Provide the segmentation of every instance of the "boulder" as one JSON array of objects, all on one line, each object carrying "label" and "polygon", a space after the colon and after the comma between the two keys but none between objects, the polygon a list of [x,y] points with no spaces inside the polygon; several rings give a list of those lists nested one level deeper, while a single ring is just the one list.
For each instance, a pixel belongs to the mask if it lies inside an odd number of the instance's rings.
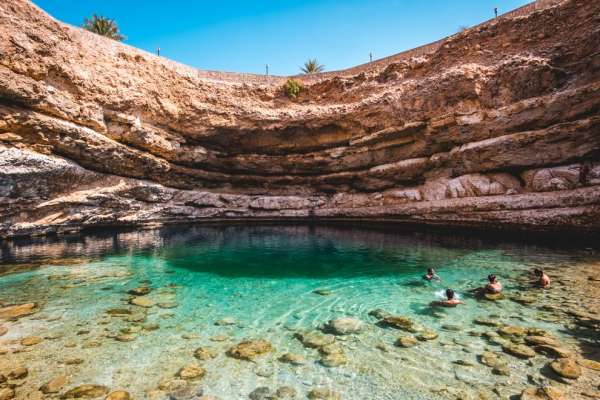
[{"label": "boulder", "polygon": [[92,384],[85,384],[73,388],[69,390],[61,396],[64,399],[95,398],[100,397],[106,395],[108,392],[108,388],[104,386],[100,385]]},{"label": "boulder", "polygon": [[413,324],[413,320],[408,317],[396,315],[387,315],[380,321],[383,325],[392,327],[398,329],[403,329],[405,330],[411,328]]},{"label": "boulder", "polygon": [[308,331],[310,332],[298,333],[294,335],[297,339],[301,341],[304,346],[310,348],[318,348],[335,342],[335,336],[328,334],[323,334],[319,332],[315,331]]},{"label": "boulder", "polygon": [[396,346],[408,348],[406,347],[412,347],[417,345],[417,339],[411,336],[402,336],[397,339],[395,343]]},{"label": "boulder", "polygon": [[126,391],[118,390],[120,391],[114,391],[108,394],[108,396],[104,399],[107,400],[131,400],[132,398],[130,394]]},{"label": "boulder", "polygon": [[258,356],[271,352],[273,349],[271,344],[268,341],[260,339],[262,340],[249,340],[243,341],[228,350],[228,355],[234,358],[248,360],[252,360]]},{"label": "boulder", "polygon": [[151,299],[147,297],[143,296],[133,297],[129,302],[130,304],[135,305],[140,307],[149,308],[154,306],[155,302]]},{"label": "boulder", "polygon": [[326,388],[315,388],[311,390],[307,395],[308,399],[313,400],[341,400],[342,398],[340,394],[330,389]]},{"label": "boulder", "polygon": [[536,353],[533,349],[525,345],[516,344],[510,343],[505,344],[501,347],[505,353],[512,355],[516,357],[525,359],[535,357]]},{"label": "boulder", "polygon": [[577,363],[574,359],[570,358],[561,358],[563,359],[558,359],[550,363],[549,366],[554,372],[564,378],[571,379],[576,379],[580,377],[582,373],[581,367]]},{"label": "boulder", "polygon": [[37,307],[36,303],[23,303],[25,304],[12,305],[8,306],[0,307],[0,319],[11,320],[16,319],[33,314],[37,311]]},{"label": "boulder", "polygon": [[279,361],[286,363],[288,363],[294,365],[302,365],[306,363],[305,357],[299,354],[290,353],[286,353],[279,357]]},{"label": "boulder", "polygon": [[129,290],[128,293],[135,296],[143,296],[149,294],[151,290],[151,288],[146,286],[142,286],[140,287],[139,287],[132,289]]},{"label": "boulder", "polygon": [[177,376],[185,380],[189,380],[202,378],[206,374],[206,370],[198,365],[191,364],[181,368],[178,372]]},{"label": "boulder", "polygon": [[530,388],[526,389],[522,392],[520,396],[520,400],[567,400],[563,393],[559,390],[550,386],[546,386],[538,388]]},{"label": "boulder", "polygon": [[40,387],[39,389],[42,393],[47,394],[51,394],[60,392],[68,382],[68,378],[62,375],[54,378],[49,381]]},{"label": "boulder", "polygon": [[363,329],[364,325],[360,320],[354,318],[348,317],[339,317],[341,318],[332,319],[325,325],[324,330],[332,333],[338,335],[344,335],[360,333]]},{"label": "boulder", "polygon": [[197,348],[194,352],[194,357],[200,360],[205,361],[216,357],[217,355],[217,351],[215,348],[208,346],[204,346]]},{"label": "boulder", "polygon": [[0,388],[0,400],[10,400],[15,398],[15,391],[11,388],[6,387],[4,388]]},{"label": "boulder", "polygon": [[336,352],[338,353],[324,354],[320,360],[320,362],[323,366],[328,367],[335,367],[346,364],[348,360],[347,359],[347,358],[343,352]]}]

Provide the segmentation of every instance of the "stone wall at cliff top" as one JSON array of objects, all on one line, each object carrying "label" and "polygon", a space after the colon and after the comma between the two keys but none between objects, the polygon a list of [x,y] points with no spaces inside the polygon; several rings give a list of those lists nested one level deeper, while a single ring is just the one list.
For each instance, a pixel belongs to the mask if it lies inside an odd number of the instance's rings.
[{"label": "stone wall at cliff top", "polygon": [[251,83],[202,77],[147,53],[57,22],[26,0],[17,0],[0,4],[0,237],[68,231],[96,225],[140,225],[223,219],[329,219],[386,220],[408,223],[545,230],[600,231],[600,2],[569,0],[525,15],[501,18],[450,38],[434,52],[353,74],[327,75],[313,83],[306,83],[297,100],[287,99],[280,84]]}]

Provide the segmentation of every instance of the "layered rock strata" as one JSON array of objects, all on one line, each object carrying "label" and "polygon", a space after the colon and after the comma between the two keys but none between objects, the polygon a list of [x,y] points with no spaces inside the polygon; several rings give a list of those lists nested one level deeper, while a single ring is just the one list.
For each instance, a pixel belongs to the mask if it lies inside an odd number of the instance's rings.
[{"label": "layered rock strata", "polygon": [[0,3],[0,237],[68,231],[96,225],[141,225],[210,220],[247,219],[316,219],[385,220],[423,224],[550,230],[600,231],[600,2],[567,0],[523,16],[501,18],[451,37],[435,52],[348,75],[313,77],[305,83],[297,99],[288,99],[283,89],[284,78],[249,81],[230,73],[226,79],[209,78],[188,68],[88,32],[59,23],[26,0]]}]

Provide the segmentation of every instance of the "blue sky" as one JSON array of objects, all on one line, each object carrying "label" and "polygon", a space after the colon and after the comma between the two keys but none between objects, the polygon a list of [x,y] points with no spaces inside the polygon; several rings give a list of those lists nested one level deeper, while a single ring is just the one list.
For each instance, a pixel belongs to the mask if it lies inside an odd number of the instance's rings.
[{"label": "blue sky", "polygon": [[501,13],[528,3],[527,0],[251,0],[218,0],[212,1],[184,0],[33,0],[36,4],[58,19],[74,25],[81,25],[85,17],[95,13],[115,19],[130,45],[154,52],[157,47],[161,47],[161,55],[202,69],[258,73],[263,73],[268,62],[272,74],[289,75],[298,73],[300,65],[309,58],[316,58],[329,70],[340,69],[367,62],[371,51],[376,59],[427,43],[456,32],[461,25],[470,26],[492,17],[494,6]]}]

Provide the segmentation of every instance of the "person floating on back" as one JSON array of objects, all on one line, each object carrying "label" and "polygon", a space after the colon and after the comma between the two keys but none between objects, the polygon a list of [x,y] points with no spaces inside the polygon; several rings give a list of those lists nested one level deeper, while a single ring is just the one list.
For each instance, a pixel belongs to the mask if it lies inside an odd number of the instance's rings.
[{"label": "person floating on back", "polygon": [[424,280],[430,281],[434,280],[439,281],[441,281],[441,278],[436,274],[434,269],[433,268],[429,268],[428,267],[427,272],[423,277]]},{"label": "person floating on back", "polygon": [[538,268],[534,269],[534,274],[536,278],[534,282],[535,285],[542,288],[547,288],[550,284],[551,282],[549,276],[542,270]]},{"label": "person floating on back", "polygon": [[456,298],[454,290],[450,289],[446,289],[446,295],[447,299],[446,300],[436,301],[432,302],[432,305],[438,306],[453,307],[457,306],[459,304],[464,304],[464,303]]}]

